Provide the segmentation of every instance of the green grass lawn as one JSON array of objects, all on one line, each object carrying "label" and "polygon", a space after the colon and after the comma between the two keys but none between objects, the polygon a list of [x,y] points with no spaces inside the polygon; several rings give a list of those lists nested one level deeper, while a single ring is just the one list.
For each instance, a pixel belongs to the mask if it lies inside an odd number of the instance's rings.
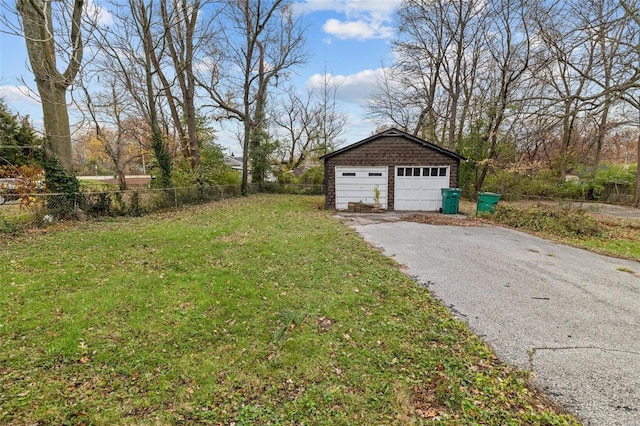
[{"label": "green grass lawn", "polygon": [[79,224],[62,229],[0,241],[0,424],[289,424],[293,425],[454,424],[578,424],[574,418],[561,413],[527,385],[528,375],[499,363],[490,349],[394,264],[322,209],[322,198],[266,195],[232,200],[151,216]]}]

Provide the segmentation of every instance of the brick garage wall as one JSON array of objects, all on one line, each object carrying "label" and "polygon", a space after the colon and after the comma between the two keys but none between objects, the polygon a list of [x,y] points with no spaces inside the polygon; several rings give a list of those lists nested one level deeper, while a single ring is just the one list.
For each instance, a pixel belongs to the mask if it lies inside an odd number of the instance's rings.
[{"label": "brick garage wall", "polygon": [[335,166],[388,166],[389,183],[388,188],[388,210],[394,210],[395,166],[450,166],[450,187],[454,188],[458,186],[457,180],[459,163],[457,159],[400,136],[384,136],[355,147],[335,156],[325,159],[326,187],[326,209],[335,209]]}]

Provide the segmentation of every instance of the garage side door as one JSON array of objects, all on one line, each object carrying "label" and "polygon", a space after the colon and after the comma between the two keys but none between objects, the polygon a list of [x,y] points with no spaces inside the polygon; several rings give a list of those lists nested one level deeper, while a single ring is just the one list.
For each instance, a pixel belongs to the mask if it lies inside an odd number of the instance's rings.
[{"label": "garage side door", "polygon": [[448,188],[450,168],[447,166],[423,166],[421,167],[396,167],[395,172],[395,185],[394,208],[396,210],[437,211],[442,207],[442,201],[441,188]]},{"label": "garage side door", "polygon": [[363,167],[335,166],[335,175],[336,209],[348,209],[348,202],[362,202],[368,204],[374,204],[375,198],[375,187],[377,186],[380,191],[380,207],[387,209],[388,167]]}]

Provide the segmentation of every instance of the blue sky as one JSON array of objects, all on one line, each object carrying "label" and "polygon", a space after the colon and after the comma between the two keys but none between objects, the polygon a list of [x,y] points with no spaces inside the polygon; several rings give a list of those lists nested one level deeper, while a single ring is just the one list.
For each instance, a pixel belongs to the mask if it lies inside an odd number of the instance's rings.
[{"label": "blue sky", "polygon": [[[394,10],[402,0],[301,0],[297,5],[304,14],[304,21],[309,27],[307,33],[307,47],[311,55],[309,62],[295,70],[297,75],[294,80],[302,91],[305,85],[313,85],[326,70],[339,85],[338,96],[342,109],[350,116],[345,131],[341,138],[347,145],[369,136],[377,126],[366,119],[366,113],[361,107],[374,85],[383,65],[392,64],[391,43],[394,33]],[[28,95],[29,89],[23,85],[23,81],[34,90],[33,78],[28,68],[25,44],[21,38],[0,32],[0,95],[13,111],[30,117],[36,127],[41,127],[42,115],[39,103]],[[232,150],[239,150],[238,142],[226,132],[220,132],[218,142]],[[97,5],[100,0],[94,0]]]}]

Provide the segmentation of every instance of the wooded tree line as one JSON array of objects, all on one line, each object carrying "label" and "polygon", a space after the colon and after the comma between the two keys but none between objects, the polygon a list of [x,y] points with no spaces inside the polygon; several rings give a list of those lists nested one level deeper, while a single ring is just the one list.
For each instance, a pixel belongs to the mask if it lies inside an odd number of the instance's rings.
[{"label": "wooded tree line", "polygon": [[[263,179],[273,160],[288,171],[319,155],[331,151],[347,120],[335,101],[337,88],[326,75],[323,89],[301,93],[290,83],[289,73],[308,59],[304,26],[289,0],[160,0],[156,2],[129,0],[54,2],[43,0],[18,0],[20,25],[14,29],[25,37],[32,69],[43,105],[47,145],[67,169],[71,168],[69,125],[64,94],[69,88],[91,131],[86,139],[98,141],[120,176],[126,164],[146,152],[153,155],[163,185],[169,185],[175,164],[187,165],[197,178],[203,161],[202,150],[214,147],[210,122],[240,123],[238,138],[243,148],[243,191],[247,191],[247,169],[251,166],[254,181]],[[463,168],[464,177],[480,191],[488,174],[501,167],[530,168],[538,163],[555,171],[558,182],[577,164],[588,165],[595,174],[607,144],[618,143],[630,127],[640,125],[639,65],[640,35],[636,1],[602,0],[543,1],[539,0],[404,0],[397,12],[398,37],[394,42],[396,62],[386,69],[366,108],[382,127],[392,125],[458,152],[470,160]]]},{"label": "wooded tree line", "polygon": [[[90,133],[82,139],[101,143],[119,176],[123,177],[126,164],[148,151],[152,152],[162,186],[170,186],[175,165],[187,163],[197,181],[203,176],[203,150],[221,150],[213,143],[211,122],[240,122],[243,165],[242,189],[247,191],[249,167],[254,181],[261,181],[266,174],[268,162],[276,149],[293,151],[295,158],[306,155],[298,141],[274,141],[270,126],[277,110],[271,96],[280,83],[283,88],[287,83],[289,70],[306,61],[304,29],[289,0],[163,0],[156,2],[137,0],[112,0],[89,3],[79,0],[72,3],[41,0],[19,0],[17,4],[20,20],[14,30],[25,38],[32,69],[43,106],[47,148],[70,172],[72,167],[71,141],[65,95],[71,87],[72,100],[84,116],[83,130],[90,128]],[[4,23],[12,22],[5,13]],[[5,11],[12,9],[5,3]]]},{"label": "wooded tree line", "polygon": [[481,189],[488,173],[494,168],[516,163],[541,163],[555,171],[558,181],[563,182],[567,171],[579,164],[590,166],[594,175],[600,163],[603,147],[630,125],[637,126],[640,115],[638,100],[640,37],[639,26],[634,20],[637,12],[636,3],[621,4],[619,0],[578,0],[556,1],[507,0],[405,0],[398,11],[398,38],[394,44],[397,61],[387,71],[383,80],[367,106],[372,115],[462,154],[470,160],[465,167],[477,190]]}]

